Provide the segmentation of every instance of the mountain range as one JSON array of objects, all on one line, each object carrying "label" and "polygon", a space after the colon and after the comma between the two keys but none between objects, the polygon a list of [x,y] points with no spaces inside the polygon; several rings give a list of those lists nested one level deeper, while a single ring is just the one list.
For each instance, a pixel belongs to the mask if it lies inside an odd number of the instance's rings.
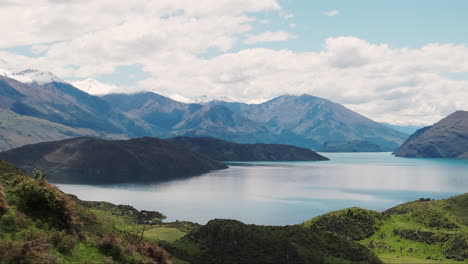
[{"label": "mountain range", "polygon": [[[51,122],[55,125],[65,126],[60,129],[73,130],[69,137],[96,135],[109,138],[129,138],[147,136],[166,138],[178,136],[213,137],[239,143],[265,143],[286,144],[320,150],[326,141],[349,141],[358,140],[367,141],[377,145],[383,150],[392,151],[405,141],[408,135],[371,120],[340,105],[324,99],[308,95],[284,95],[259,104],[250,104],[222,101],[212,101],[200,104],[179,102],[167,97],[151,92],[144,92],[132,94],[107,94],[100,97],[89,94],[61,80],[51,73],[28,69],[24,70],[6,65],[3,61],[0,65],[0,109],[7,110],[17,115],[26,116]],[[42,141],[63,139],[63,134],[38,137],[35,129],[31,129],[26,132],[31,135],[29,140],[10,140],[11,135],[3,135],[8,141],[0,147],[4,150],[30,143],[34,143]],[[97,82],[87,80],[81,89],[92,91],[98,90],[105,94],[105,89],[90,87]],[[9,128],[9,132],[22,128]]]},{"label": "mountain range", "polygon": [[299,96],[289,95],[284,95],[260,104],[251,104],[235,103],[216,101],[211,103],[225,106],[234,112],[242,114],[248,118],[263,125],[275,134],[279,136],[284,143],[302,146],[320,150],[326,141],[341,141],[362,140],[371,142],[381,146],[382,149],[389,150],[394,149],[400,145],[407,135],[387,127],[361,115],[341,105],[325,99],[305,94]]}]

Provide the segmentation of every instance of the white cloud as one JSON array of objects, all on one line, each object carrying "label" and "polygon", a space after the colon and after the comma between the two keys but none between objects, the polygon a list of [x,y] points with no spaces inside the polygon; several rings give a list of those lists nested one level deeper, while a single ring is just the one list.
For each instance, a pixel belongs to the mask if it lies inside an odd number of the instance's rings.
[{"label": "white cloud", "polygon": [[[286,94],[298,94],[307,93],[333,100],[376,120],[399,123],[431,123],[458,109],[468,109],[468,80],[449,78],[447,73],[468,73],[468,47],[464,45],[439,44],[435,43],[412,49],[391,47],[385,44],[371,43],[351,36],[331,38],[325,41],[323,50],[316,52],[298,52],[258,48],[233,51],[242,36],[251,34],[252,28],[260,22],[251,14],[257,12],[276,12],[284,17],[286,13],[275,0],[171,0],[149,1],[143,0],[127,1],[117,4],[110,0],[79,0],[71,2],[58,0],[11,1],[0,9],[1,48],[19,45],[34,45],[33,49],[41,57],[31,58],[0,51],[0,57],[14,63],[51,71],[63,79],[95,77],[101,74],[114,73],[117,66],[141,65],[143,70],[151,76],[132,88],[125,87],[125,91],[152,90],[169,95],[196,98],[202,95],[219,98],[225,96],[239,101],[251,102]],[[251,35],[243,41],[249,44],[271,41],[283,41],[293,37],[290,33],[272,30],[256,35]],[[217,54],[206,58],[203,54],[213,49]]]},{"label": "white cloud", "polygon": [[290,19],[294,17],[294,14],[290,12],[288,12],[282,11],[281,13],[280,11],[280,16],[285,19]]},{"label": "white cloud", "polygon": [[[125,26],[137,21],[149,23],[146,27],[142,22],[140,28],[133,28],[135,34],[145,34],[165,29],[152,27],[156,22],[168,17],[181,17],[194,20],[193,24],[199,18],[209,19],[214,18],[211,22],[224,18],[242,17],[245,13],[250,13],[282,9],[276,0],[202,0],[198,1],[186,0],[160,0],[156,1],[138,0],[119,2],[118,6],[113,0],[92,1],[88,0],[66,1],[52,1],[46,0],[24,1],[9,1],[0,10],[0,31],[2,35],[0,42],[0,47],[9,47],[17,45],[27,45],[73,40],[88,34],[92,34],[116,27],[120,25]],[[222,28],[223,24],[217,27]]]},{"label": "white cloud", "polygon": [[268,42],[274,42],[285,41],[289,39],[295,38],[295,36],[290,34],[290,33],[283,31],[278,31],[274,32],[270,31],[266,31],[257,35],[253,35],[246,38],[244,41],[245,44],[251,45],[259,43]]},{"label": "white cloud", "polygon": [[[278,96],[286,93],[297,94],[307,93],[333,100],[376,120],[397,123],[419,123],[429,124],[458,109],[468,109],[468,88],[468,80],[450,80],[440,73],[451,71],[468,72],[468,47],[461,45],[451,45],[431,44],[418,49],[395,49],[386,45],[374,44],[352,37],[328,38],[325,48],[322,52],[295,53],[287,50],[252,49],[221,55],[208,60],[188,57],[185,63],[168,64],[168,68],[177,70],[166,70],[163,76],[147,79],[140,82],[141,86],[148,89],[156,87],[161,90],[170,91],[192,97],[202,94],[214,96],[226,96],[236,100],[247,101]],[[150,72],[160,72],[155,68],[146,68]]]},{"label": "white cloud", "polygon": [[327,11],[323,13],[325,16],[335,16],[340,14],[340,11],[338,10],[329,10],[331,11]]}]

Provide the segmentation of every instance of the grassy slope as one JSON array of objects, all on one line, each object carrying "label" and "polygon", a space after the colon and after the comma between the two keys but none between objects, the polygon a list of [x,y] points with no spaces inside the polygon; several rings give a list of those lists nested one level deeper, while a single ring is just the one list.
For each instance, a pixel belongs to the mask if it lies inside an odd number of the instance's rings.
[{"label": "grassy slope", "polygon": [[314,226],[319,229],[331,231],[356,241],[368,247],[386,263],[466,263],[468,256],[468,193],[448,199],[435,201],[418,201],[407,203],[397,206],[382,213],[356,208],[342,210],[323,215],[305,222],[304,226]]},{"label": "grassy slope", "polygon": [[[140,240],[138,236],[120,229],[116,226],[110,213],[98,213],[77,203],[44,180],[34,179],[0,160],[0,241],[1,263],[161,263],[170,263],[168,255],[164,250],[155,244]],[[123,222],[124,217],[120,217]]]},{"label": "grassy slope", "polygon": [[290,226],[266,226],[248,225],[232,220],[212,220],[206,225],[190,233],[186,236],[172,243],[173,247],[170,252],[195,264],[223,263],[228,264],[242,263],[247,264],[251,263],[276,264],[287,263],[291,264],[308,263],[382,263],[375,255],[364,246],[330,232],[321,231],[314,228],[306,228],[300,225]]}]

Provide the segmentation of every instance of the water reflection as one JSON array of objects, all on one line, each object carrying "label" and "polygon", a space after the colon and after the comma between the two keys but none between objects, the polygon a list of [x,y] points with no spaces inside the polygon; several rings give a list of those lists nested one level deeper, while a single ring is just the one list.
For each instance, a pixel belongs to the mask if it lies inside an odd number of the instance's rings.
[{"label": "water reflection", "polygon": [[229,169],[205,174],[198,177],[152,185],[133,185],[129,184],[107,186],[57,185],[65,192],[72,193],[85,200],[102,200],[120,204],[129,204],[139,209],[156,210],[165,213],[169,220],[188,220],[202,223],[215,218],[224,218],[237,219],[248,223],[282,225],[299,223],[315,216],[334,210],[355,206],[377,210],[383,210],[400,203],[417,199],[421,197],[444,198],[468,191],[468,161],[454,160],[429,160],[396,158],[387,153],[369,153],[335,154],[326,153],[333,160],[325,162],[307,162],[271,163],[267,162],[251,163],[231,163]]}]

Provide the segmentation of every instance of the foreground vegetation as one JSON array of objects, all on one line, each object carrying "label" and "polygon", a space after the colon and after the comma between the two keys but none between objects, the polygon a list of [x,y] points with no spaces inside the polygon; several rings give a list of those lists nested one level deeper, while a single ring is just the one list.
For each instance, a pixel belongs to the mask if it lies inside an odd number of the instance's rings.
[{"label": "foreground vegetation", "polygon": [[398,263],[466,263],[468,258],[468,194],[434,202],[429,199],[403,204],[383,212],[378,212],[356,208],[345,209],[320,216],[298,225],[290,226],[264,226],[248,225],[232,220],[214,220],[203,226],[188,222],[162,223],[165,216],[157,212],[139,211],[128,205],[115,205],[104,202],[86,202],[61,192],[45,180],[45,176],[37,171],[32,178],[4,162],[0,161],[0,263],[172,263],[176,264],[243,263]]},{"label": "foreground vegetation", "polygon": [[[71,197],[61,192],[45,180],[43,175],[38,172],[35,178],[26,175],[5,162],[0,161],[0,241],[1,263],[143,263],[171,263],[168,253],[156,244],[144,240],[130,232],[121,232],[106,215],[93,213],[93,211],[78,203]],[[137,218],[140,214],[128,217]]]},{"label": "foreground vegetation", "polygon": [[302,224],[307,227],[314,227],[339,234],[351,240],[356,241],[366,246],[378,255],[380,259],[386,263],[438,263],[445,262],[466,263],[468,258],[468,194],[462,195],[443,200],[434,201],[429,199],[422,199],[418,201],[402,204],[381,213],[359,208],[352,208],[338,211],[323,215]]}]

